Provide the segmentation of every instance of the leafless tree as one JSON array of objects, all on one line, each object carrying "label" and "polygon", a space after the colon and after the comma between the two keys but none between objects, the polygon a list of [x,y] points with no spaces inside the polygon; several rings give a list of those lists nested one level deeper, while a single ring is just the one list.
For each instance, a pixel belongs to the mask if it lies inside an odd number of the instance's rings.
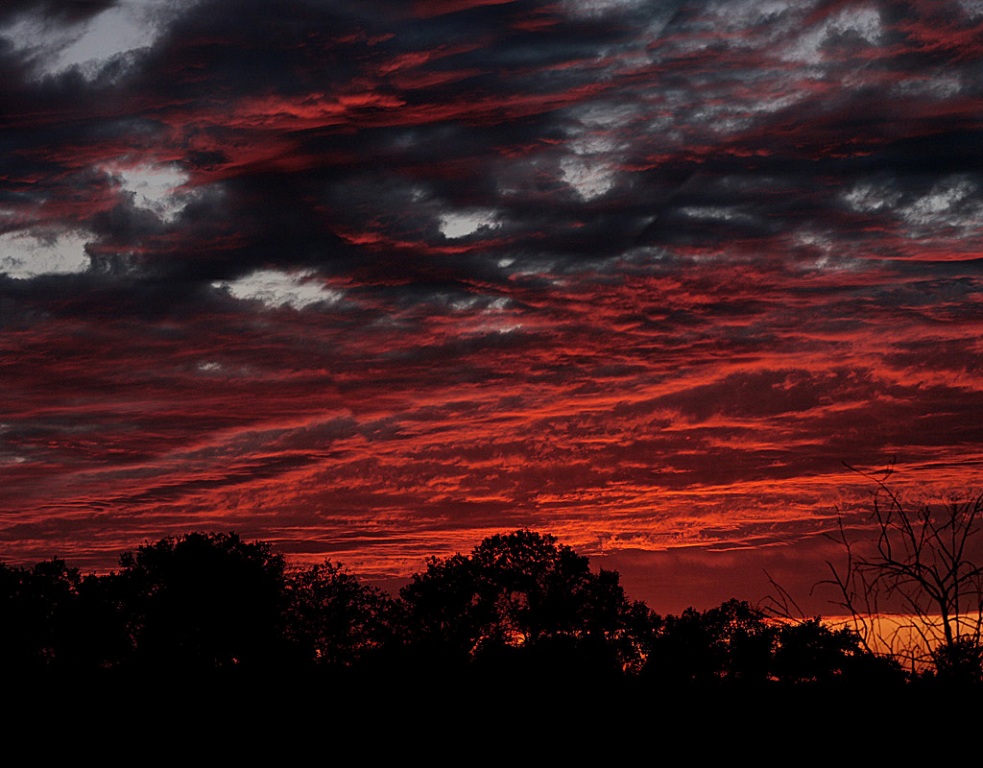
[{"label": "leafless tree", "polygon": [[[846,557],[838,565],[827,560],[830,576],[818,584],[832,586],[838,598],[834,603],[843,610],[868,651],[892,656],[913,671],[933,670],[936,675],[983,681],[983,567],[979,559],[983,538],[983,493],[966,499],[934,503],[924,500],[914,505],[905,502],[888,484],[892,469],[875,474],[848,466],[851,470],[871,480],[875,486],[866,523],[874,538],[866,540],[849,530],[843,514],[837,514],[838,530],[829,537],[841,545]],[[779,590],[786,608],[794,603],[786,592]]]}]

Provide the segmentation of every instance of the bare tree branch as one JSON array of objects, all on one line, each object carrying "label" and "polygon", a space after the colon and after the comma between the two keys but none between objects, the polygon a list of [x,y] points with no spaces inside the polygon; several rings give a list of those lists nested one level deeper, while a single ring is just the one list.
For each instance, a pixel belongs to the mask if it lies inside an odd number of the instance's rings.
[{"label": "bare tree branch", "polygon": [[[894,472],[893,464],[877,473],[857,468],[844,462],[844,466],[875,484],[866,524],[874,539],[866,544],[862,535],[850,534],[842,511],[837,509],[837,531],[826,536],[841,547],[845,558],[840,564],[828,561],[829,576],[816,584],[831,586],[839,598],[832,603],[843,611],[866,651],[890,655],[912,669],[934,668],[936,674],[955,671],[983,682],[983,565],[975,560],[983,543],[983,492],[967,501],[953,499],[941,505],[925,498],[915,506],[905,502],[888,483]],[[780,608],[797,607],[792,597],[769,577],[781,597]]]}]

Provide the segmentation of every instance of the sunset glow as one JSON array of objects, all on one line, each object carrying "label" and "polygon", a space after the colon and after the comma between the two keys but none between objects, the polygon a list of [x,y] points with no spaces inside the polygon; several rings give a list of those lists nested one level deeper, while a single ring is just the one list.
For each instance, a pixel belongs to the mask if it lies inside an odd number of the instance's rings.
[{"label": "sunset glow", "polygon": [[371,3],[241,0],[233,14],[218,0],[103,0],[87,3],[15,0],[0,14],[0,561],[29,564],[56,555],[86,570],[113,569],[122,550],[191,530],[228,530],[267,541],[297,564],[334,560],[379,583],[397,584],[435,557],[466,551],[487,535],[524,527],[550,533],[601,567],[619,570],[627,593],[662,611],[765,596],[769,575],[802,590],[824,576],[837,514],[862,512],[873,484],[844,464],[872,472],[893,464],[898,493],[940,501],[983,488],[983,6],[978,2],[674,1],[383,0]]}]

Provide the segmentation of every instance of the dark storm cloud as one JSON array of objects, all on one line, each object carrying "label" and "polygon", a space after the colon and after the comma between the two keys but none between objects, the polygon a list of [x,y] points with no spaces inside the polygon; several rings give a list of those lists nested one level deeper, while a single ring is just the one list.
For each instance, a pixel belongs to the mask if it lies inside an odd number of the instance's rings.
[{"label": "dark storm cloud", "polygon": [[[151,140],[168,147],[156,162],[169,162],[192,173],[218,177],[221,203],[190,205],[182,212],[182,237],[164,238],[152,212],[137,209],[122,189],[120,202],[94,214],[88,224],[100,241],[93,250],[105,264],[113,253],[145,253],[122,258],[137,266],[157,261],[177,270],[201,270],[201,245],[218,252],[216,239],[240,240],[202,270],[201,277],[233,277],[262,263],[330,265],[346,255],[329,228],[379,223],[385,240],[413,249],[416,260],[426,260],[437,222],[428,210],[406,211],[405,199],[373,193],[373,178],[399,181],[446,206],[490,206],[502,202],[493,176],[497,151],[520,142],[563,136],[547,116],[591,86],[592,71],[565,73],[561,64],[593,60],[600,45],[625,39],[629,29],[622,24],[559,18],[545,31],[522,30],[521,21],[533,12],[495,6],[399,20],[403,25],[395,35],[385,14],[352,20],[350,11],[299,3],[273,21],[258,8],[244,7],[233,21],[219,3],[198,3],[170,26],[152,51],[144,53],[114,92],[117,103],[134,103],[141,112],[107,113],[98,80],[88,85],[69,72],[41,86],[41,106],[52,109],[69,98],[81,109],[44,127],[57,148],[57,132],[72,131],[72,150],[61,163],[78,161],[80,151],[111,158],[110,132],[116,124],[128,145],[115,150],[129,157],[140,150],[131,126],[141,114],[158,124]],[[304,106],[322,95],[327,101],[313,118],[303,117]],[[51,154],[45,159],[48,179],[65,178],[70,168],[50,168]],[[211,242],[196,228],[198,218],[209,221]],[[512,213],[524,209],[521,199],[507,203]],[[445,85],[427,85],[428,78],[449,79]],[[341,127],[325,119],[334,108]],[[386,217],[402,210],[402,225]],[[354,257],[373,260],[371,248]],[[242,117],[237,120],[236,105],[244,101]],[[433,279],[425,268],[422,281]]]},{"label": "dark storm cloud", "polygon": [[27,14],[35,15],[47,20],[65,24],[72,24],[89,19],[116,5],[119,0],[7,0],[0,9],[0,26]]},{"label": "dark storm cloud", "polygon": [[[112,91],[116,108],[105,108],[106,87],[68,74],[40,86],[43,107],[57,111],[70,94],[77,108],[49,125],[43,166],[21,167],[31,148],[19,150],[15,177],[65,184],[115,153],[184,171],[201,199],[189,201],[169,228],[118,184],[119,201],[74,222],[90,227],[101,264],[121,259],[133,270],[208,280],[234,278],[265,265],[318,267],[330,273],[370,265],[389,271],[392,250],[405,252],[417,273],[411,283],[500,281],[508,275],[486,266],[504,253],[515,262],[548,254],[559,271],[590,257],[618,257],[632,246],[655,245],[706,248],[722,241],[763,249],[792,230],[822,226],[833,217],[852,235],[893,224],[889,217],[923,186],[972,160],[978,126],[970,116],[971,96],[960,90],[967,113],[954,124],[925,126],[928,117],[905,107],[912,97],[893,94],[906,70],[897,71],[904,33],[869,29],[892,14],[850,16],[847,8],[800,3],[756,17],[748,6],[690,3],[649,10],[648,4],[539,6],[513,3],[416,7],[384,4],[368,15],[339,4],[292,3],[274,18],[248,3],[233,18],[221,3],[201,2],[173,21]],[[483,258],[432,261],[445,240],[439,230],[441,212],[494,211],[502,238],[482,244]],[[844,193],[877,174],[884,204],[844,211]],[[764,23],[744,30],[746,45],[709,38],[713,23]],[[797,19],[813,25],[815,51],[796,51],[791,24]],[[834,82],[859,56],[855,88],[836,88]],[[67,188],[47,205],[55,218],[71,205]],[[779,47],[778,56],[754,47],[755,37]],[[140,118],[157,127],[146,134],[132,129]],[[912,158],[935,170],[929,178],[911,166]],[[788,91],[805,80],[815,93]],[[128,143],[116,150],[107,129]],[[70,131],[71,152],[56,150]],[[581,174],[580,194],[568,185]]]}]

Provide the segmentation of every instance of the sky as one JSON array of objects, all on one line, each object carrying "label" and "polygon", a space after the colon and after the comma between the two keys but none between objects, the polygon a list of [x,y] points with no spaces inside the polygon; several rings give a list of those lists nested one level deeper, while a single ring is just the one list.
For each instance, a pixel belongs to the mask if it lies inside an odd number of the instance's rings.
[{"label": "sky", "polygon": [[114,568],[122,551],[194,530],[229,531],[269,543],[296,565],[331,560],[380,585],[397,585],[433,558],[468,552],[488,535],[524,528],[553,535],[598,566],[618,571],[627,594],[661,612],[711,607],[731,597],[757,601],[778,583],[803,599],[840,551],[828,534],[860,526],[875,484],[862,473],[893,467],[892,485],[905,499],[945,499],[983,486],[983,0],[551,0],[5,0],[0,12],[0,561],[22,565],[57,556],[87,572]]}]

